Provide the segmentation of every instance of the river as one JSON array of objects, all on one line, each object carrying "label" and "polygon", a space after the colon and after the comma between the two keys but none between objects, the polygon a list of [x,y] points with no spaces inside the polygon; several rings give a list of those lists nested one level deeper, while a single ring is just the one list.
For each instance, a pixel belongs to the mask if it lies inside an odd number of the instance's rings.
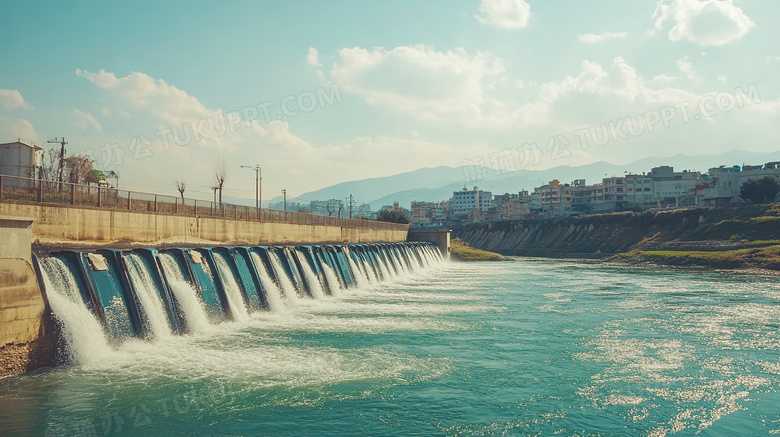
[{"label": "river", "polygon": [[515,258],[500,263],[445,263],[387,282],[344,291],[320,300],[302,299],[294,306],[251,314],[244,320],[213,325],[188,335],[162,337],[147,341],[132,339],[86,363],[0,379],[0,435],[341,435],[416,435],[739,436],[780,434],[780,278],[651,267],[630,267],[597,263]]}]

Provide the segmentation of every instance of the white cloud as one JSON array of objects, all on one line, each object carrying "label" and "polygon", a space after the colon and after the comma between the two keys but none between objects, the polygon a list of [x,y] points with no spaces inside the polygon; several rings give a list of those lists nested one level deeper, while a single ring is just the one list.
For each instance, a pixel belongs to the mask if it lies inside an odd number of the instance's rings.
[{"label": "white cloud", "polygon": [[655,21],[655,27],[650,33],[651,35],[663,29],[666,21],[673,21],[674,25],[669,32],[668,36],[671,41],[679,41],[684,39],[700,46],[720,46],[740,39],[756,24],[731,0],[672,0],[659,2],[652,17]]},{"label": "white cloud", "polygon": [[102,127],[99,121],[95,119],[93,115],[89,112],[84,112],[74,107],[69,113],[75,117],[75,126],[80,129],[85,130],[90,126],[94,129],[98,131],[102,131]]},{"label": "white cloud", "polygon": [[[506,79],[503,59],[492,54],[479,52],[471,55],[461,48],[444,52],[437,51],[430,47],[418,45],[398,47],[390,51],[380,48],[370,51],[359,48],[339,50],[339,59],[331,71],[330,79],[342,85],[342,89],[362,96],[367,103],[411,115],[418,121],[431,122],[467,128],[507,128],[543,122],[547,113],[536,103],[513,103],[506,93],[517,90],[522,81]],[[495,89],[499,83],[504,85],[500,90]]]},{"label": "white cloud", "polygon": [[182,90],[168,84],[163,79],[157,79],[142,73],[134,72],[125,77],[117,78],[114,73],[101,70],[97,73],[92,73],[85,70],[77,69],[75,75],[84,77],[97,86],[109,92],[112,96],[121,99],[122,103],[136,109],[143,109],[152,113],[167,123],[175,125],[185,122],[196,120],[213,115],[215,111],[210,111],[199,101]]},{"label": "white cloud", "polygon": [[617,97],[620,101],[630,103],[671,104],[692,98],[695,94],[680,89],[670,88],[656,88],[639,76],[635,68],[631,66],[621,57],[615,57],[611,66],[606,69],[596,62],[586,60],[582,62],[580,75],[573,77],[569,76],[559,83],[548,83],[543,86],[543,94],[546,100],[553,101],[565,95],[572,93],[584,93],[599,96],[608,96]]},{"label": "white cloud", "polygon": [[389,51],[382,48],[370,50],[359,48],[346,48],[338,51],[338,58],[330,73],[331,79],[339,84],[342,89],[361,96],[370,104],[413,115],[419,119],[428,121],[476,124],[486,122],[506,114],[506,103],[487,95],[487,90],[502,79],[501,75],[504,71],[503,59],[487,53],[468,54],[461,48],[444,52],[437,51],[428,46],[416,45],[398,47]]},{"label": "white cloud", "polygon": [[[584,61],[577,76],[569,76],[558,82],[531,85],[539,90],[537,97],[524,101],[507,93],[508,88],[517,89],[523,81],[506,79],[502,59],[486,53],[468,54],[462,49],[440,52],[426,46],[402,46],[389,51],[381,48],[370,50],[358,48],[341,49],[338,53],[337,63],[332,67],[330,79],[340,84],[342,90],[359,95],[369,104],[414,116],[417,121],[456,126],[463,129],[514,129],[519,127],[540,126],[558,121],[552,113],[554,107],[563,97],[575,106],[587,99],[608,97],[629,110],[633,104],[648,105],[673,104],[690,98],[695,94],[670,86],[679,79],[664,75],[658,76],[649,81],[640,78],[635,68],[627,64],[623,58],[618,57],[606,68],[592,61]],[[493,90],[493,83],[508,83],[507,88]],[[679,66],[686,68],[689,62],[684,58]],[[594,111],[583,106],[582,111],[592,115]],[[687,73],[695,74],[691,65]]]},{"label": "white cloud", "polygon": [[723,75],[718,75],[717,80],[724,83],[728,81],[728,77]]},{"label": "white cloud", "polygon": [[693,80],[697,78],[695,70],[692,64],[687,56],[686,56],[676,61],[678,68],[688,79]]},{"label": "white cloud", "polygon": [[601,34],[593,34],[591,33],[578,35],[578,39],[582,42],[588,44],[593,44],[601,42],[606,40],[613,39],[625,38],[628,36],[628,32],[620,32],[616,33],[612,32],[606,32]]},{"label": "white cloud", "polygon": [[17,118],[0,116],[0,138],[4,141],[14,141],[18,138],[25,142],[38,141],[39,137],[32,125],[28,120]]},{"label": "white cloud", "polygon": [[780,56],[767,56],[766,59],[767,64],[770,65],[771,65],[779,61],[780,61]]},{"label": "white cloud", "polygon": [[524,0],[482,0],[480,7],[480,15],[476,15],[475,18],[482,23],[494,27],[502,29],[517,29],[527,27],[531,16],[530,5]]},{"label": "white cloud", "polygon": [[[133,189],[160,193],[173,188],[169,182],[184,176],[191,182],[190,196],[212,197],[209,189],[215,156],[218,152],[233,169],[242,164],[262,163],[264,199],[277,195],[282,187],[293,193],[316,189],[326,185],[352,180],[414,170],[421,166],[458,165],[464,154],[486,153],[487,149],[484,145],[463,148],[433,141],[418,139],[401,139],[388,136],[360,137],[346,143],[317,146],[291,132],[289,125],[285,120],[259,124],[255,122],[247,129],[242,121],[236,130],[200,143],[190,143],[201,147],[179,147],[172,138],[168,147],[156,136],[147,134],[147,138],[152,141],[152,156],[135,160],[127,145],[129,139],[116,138],[106,142],[119,143],[125,154],[121,166],[111,165],[106,167],[121,172]],[[156,79],[142,73],[133,73],[121,78],[110,72],[91,73],[79,70],[77,74],[88,79],[109,94],[108,104],[128,109],[128,123],[137,123],[151,115],[155,126],[146,128],[147,132],[158,127],[179,127],[199,120],[222,115],[222,110],[205,107],[198,99],[160,79]],[[244,190],[245,186],[252,187],[252,173],[235,170],[230,176],[224,194],[250,198],[254,196],[253,190]],[[164,173],[168,182],[157,182],[147,177],[150,171]],[[86,114],[74,108],[73,114]]]},{"label": "white cloud", "polygon": [[319,62],[317,49],[310,47],[308,51],[307,58],[307,63],[312,66],[321,66],[321,63]]},{"label": "white cloud", "polygon": [[32,109],[30,105],[24,101],[24,99],[19,91],[17,90],[0,89],[0,106],[2,106],[9,110],[17,108]]}]

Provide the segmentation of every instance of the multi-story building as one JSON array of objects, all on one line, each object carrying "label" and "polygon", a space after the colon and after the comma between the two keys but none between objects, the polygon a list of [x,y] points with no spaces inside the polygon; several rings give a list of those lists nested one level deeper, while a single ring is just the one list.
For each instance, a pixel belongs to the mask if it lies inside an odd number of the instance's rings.
[{"label": "multi-story building", "polygon": [[626,199],[629,204],[643,208],[655,205],[653,201],[653,181],[650,176],[643,174],[642,175],[628,174],[625,178]]},{"label": "multi-story building", "polygon": [[546,216],[565,216],[572,215],[573,191],[572,185],[568,184],[562,184],[556,179],[543,186],[535,188],[535,193],[540,197],[541,207],[541,212]]},{"label": "multi-story building", "polygon": [[449,210],[449,202],[423,202],[413,201],[411,204],[411,214],[412,226],[425,227],[441,227],[446,220]]},{"label": "multi-story building", "polygon": [[531,212],[540,213],[542,212],[542,197],[541,193],[535,191],[529,195]]},{"label": "multi-story building", "polygon": [[510,199],[502,204],[501,213],[502,220],[516,220],[526,218],[531,212],[531,204],[530,197],[516,197]]},{"label": "multi-story building", "polygon": [[606,202],[613,202],[616,204],[627,203],[626,194],[626,179],[623,177],[612,177],[608,178],[604,178],[602,183],[603,185],[603,200]]},{"label": "multi-story building", "polygon": [[[299,202],[286,202],[286,211],[298,211],[304,205]],[[285,210],[285,202],[279,202],[277,203],[269,203],[269,208],[279,210]]]},{"label": "multi-story building", "polygon": [[453,196],[450,200],[450,208],[453,215],[460,216],[467,215],[474,211],[486,211],[495,208],[492,192],[487,191],[483,191],[474,186],[473,190],[469,190],[465,187],[460,191],[453,192]]},{"label": "multi-story building", "polygon": [[722,166],[709,169],[706,182],[700,185],[696,195],[698,205],[710,206],[728,203],[743,203],[746,201],[740,197],[740,189],[744,183],[753,180],[758,180],[768,176],[776,179],[780,184],[780,162],[771,162],[761,166],[734,166],[730,167]]},{"label": "multi-story building", "polygon": [[572,182],[571,187],[571,210],[572,214],[577,215],[583,214],[589,210],[589,206],[590,200],[593,194],[593,185],[587,185],[585,179],[577,179]]},{"label": "multi-story building", "polygon": [[701,173],[693,171],[674,172],[673,167],[667,166],[660,166],[652,169],[648,176],[650,176],[653,183],[653,201],[663,206],[691,206],[696,204],[696,188],[701,182]]}]

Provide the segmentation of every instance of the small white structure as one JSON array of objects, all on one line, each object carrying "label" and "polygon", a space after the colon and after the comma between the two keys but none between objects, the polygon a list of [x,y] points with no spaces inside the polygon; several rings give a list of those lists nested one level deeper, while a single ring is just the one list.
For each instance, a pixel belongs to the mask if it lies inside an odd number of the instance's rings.
[{"label": "small white structure", "polygon": [[6,143],[0,144],[0,174],[34,179],[38,178],[43,156],[43,148],[37,145],[25,143],[20,140],[16,142]]}]

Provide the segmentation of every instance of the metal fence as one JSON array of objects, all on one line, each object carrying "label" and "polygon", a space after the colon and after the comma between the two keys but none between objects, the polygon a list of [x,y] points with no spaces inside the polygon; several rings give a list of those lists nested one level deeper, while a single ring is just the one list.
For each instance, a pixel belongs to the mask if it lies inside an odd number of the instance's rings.
[{"label": "metal fence", "polygon": [[370,229],[406,231],[410,225],[374,221],[325,216],[216,202],[123,190],[100,186],[56,182],[4,175],[0,175],[0,201],[15,201],[92,207],[109,210],[135,211],[190,216],[204,216],[279,223],[332,226]]}]

